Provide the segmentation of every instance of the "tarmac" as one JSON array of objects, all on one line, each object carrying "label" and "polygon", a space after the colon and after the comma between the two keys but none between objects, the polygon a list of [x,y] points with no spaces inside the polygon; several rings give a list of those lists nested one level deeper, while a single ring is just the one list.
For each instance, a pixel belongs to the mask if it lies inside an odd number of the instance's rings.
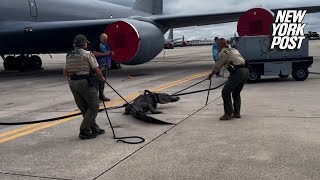
[{"label": "tarmac", "polygon": [[[118,142],[114,139],[104,111],[98,114],[97,122],[107,133],[90,140],[82,140],[78,138],[79,128],[82,118],[79,116],[54,122],[20,126],[0,126],[0,179],[8,180],[41,179],[127,180],[164,179],[186,180],[197,179],[205,180],[218,179],[320,179],[320,105],[320,75],[311,73],[306,81],[298,82],[291,77],[284,79],[276,77],[263,77],[261,82],[253,84],[246,84],[242,93],[242,118],[229,121],[220,121],[219,117],[223,114],[223,102],[221,98],[221,88],[210,92],[209,103],[205,105],[207,92],[182,96],[180,101],[158,106],[157,110],[162,111],[162,114],[147,114],[164,121],[176,123],[176,125],[157,125],[141,122],[129,116],[123,115],[124,109],[110,110],[109,114],[117,137],[130,136],[140,136],[146,139],[144,143],[132,145]],[[12,122],[36,120],[66,115],[78,112],[66,79],[62,74],[65,55],[58,54],[51,59],[42,54],[44,70],[19,73],[4,71],[1,62],[0,69],[0,122]],[[171,94],[196,83],[206,78],[214,63],[211,57],[211,46],[189,47],[166,50],[153,60],[145,64],[137,66],[128,66],[122,65],[122,69],[109,71],[108,82],[129,101],[147,89],[153,91]],[[310,71],[320,74],[320,41],[310,41],[310,55],[314,57],[314,63]],[[113,100],[106,104],[110,106],[123,105],[123,101],[107,86],[104,93]],[[226,81],[228,74],[224,77],[211,79],[213,87]],[[189,91],[209,88],[209,80],[188,90]]]}]

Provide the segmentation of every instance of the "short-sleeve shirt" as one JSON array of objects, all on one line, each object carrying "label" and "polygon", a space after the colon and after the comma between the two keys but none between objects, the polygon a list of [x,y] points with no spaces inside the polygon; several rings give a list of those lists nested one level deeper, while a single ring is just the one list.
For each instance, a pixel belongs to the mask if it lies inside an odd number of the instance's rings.
[{"label": "short-sleeve shirt", "polygon": [[[97,42],[93,45],[92,50],[93,51],[99,52],[101,53],[105,53],[111,51],[110,47],[106,44],[99,42]],[[102,57],[98,57],[96,58],[98,63],[100,67],[105,66],[111,67],[111,62],[112,60],[110,55]]]},{"label": "short-sleeve shirt", "polygon": [[216,61],[218,57],[218,50],[216,42],[214,42],[212,47],[212,51],[213,59]]},{"label": "short-sleeve shirt", "polygon": [[65,67],[69,74],[88,74],[90,71],[90,69],[95,69],[99,66],[96,60],[94,55],[89,51],[79,48],[76,48],[68,54],[66,58],[66,62]]},{"label": "short-sleeve shirt", "polygon": [[223,48],[219,53],[217,62],[214,66],[215,71],[216,70],[220,70],[223,66],[228,66],[229,64],[236,65],[243,65],[245,64],[245,60],[241,55],[237,49],[231,48]]}]

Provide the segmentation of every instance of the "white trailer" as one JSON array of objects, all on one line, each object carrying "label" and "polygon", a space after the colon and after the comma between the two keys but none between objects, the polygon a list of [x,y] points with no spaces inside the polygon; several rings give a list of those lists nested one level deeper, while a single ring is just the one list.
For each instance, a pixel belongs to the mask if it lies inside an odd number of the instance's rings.
[{"label": "white trailer", "polygon": [[291,75],[297,81],[303,81],[307,79],[309,74],[308,68],[313,64],[313,57],[309,55],[309,45],[308,38],[304,39],[302,44],[301,49],[297,50],[270,50],[270,46],[271,36],[264,36],[245,36],[237,38],[235,48],[238,49],[241,54],[245,59],[250,68],[250,74],[248,82],[257,82],[261,80],[261,76],[278,76],[281,78],[286,78]]}]

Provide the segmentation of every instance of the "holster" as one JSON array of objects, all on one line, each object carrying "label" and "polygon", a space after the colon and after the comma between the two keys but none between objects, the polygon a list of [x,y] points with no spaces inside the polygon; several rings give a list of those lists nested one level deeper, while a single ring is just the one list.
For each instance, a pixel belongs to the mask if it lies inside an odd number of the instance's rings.
[{"label": "holster", "polygon": [[228,70],[230,73],[231,74],[235,73],[237,70],[237,69],[242,68],[248,68],[248,66],[246,65],[235,65],[235,66],[231,64],[230,64],[227,69],[228,69]]},{"label": "holster", "polygon": [[88,83],[89,87],[97,87],[97,85],[99,81],[96,75],[92,72],[89,73]]},{"label": "holster", "polygon": [[227,70],[228,70],[230,74],[232,74],[236,71],[235,67],[231,64],[229,64],[227,68]]}]

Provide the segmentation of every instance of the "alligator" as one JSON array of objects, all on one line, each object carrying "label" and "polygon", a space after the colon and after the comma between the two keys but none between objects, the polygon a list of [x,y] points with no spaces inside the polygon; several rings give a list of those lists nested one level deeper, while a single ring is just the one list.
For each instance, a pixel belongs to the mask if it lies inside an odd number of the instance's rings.
[{"label": "alligator", "polygon": [[149,111],[153,114],[158,114],[162,113],[161,111],[157,111],[156,109],[158,104],[165,104],[173,102],[176,102],[180,100],[180,98],[176,96],[172,96],[168,94],[164,93],[156,93],[145,90],[145,93],[139,96],[135,99],[133,101],[129,106],[128,103],[125,107],[125,115],[130,115],[136,119],[140,120],[144,122],[156,124],[167,124],[169,125],[174,123],[172,123],[166,122],[146,115],[145,113]]}]

